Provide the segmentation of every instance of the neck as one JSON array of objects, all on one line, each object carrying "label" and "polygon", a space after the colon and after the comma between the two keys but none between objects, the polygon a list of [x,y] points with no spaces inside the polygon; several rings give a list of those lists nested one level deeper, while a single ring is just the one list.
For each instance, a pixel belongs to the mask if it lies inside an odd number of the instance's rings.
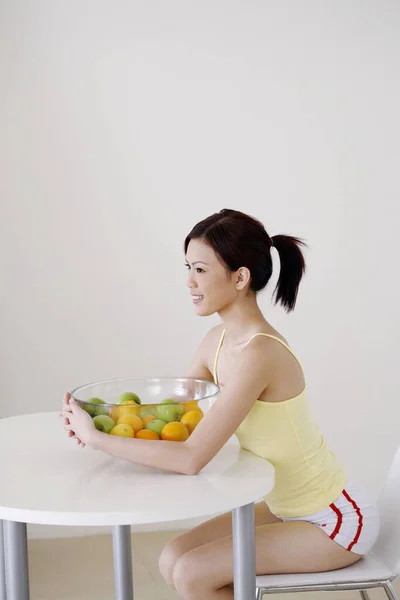
[{"label": "neck", "polygon": [[249,337],[260,330],[260,328],[268,324],[259,307],[255,295],[250,295],[237,300],[233,303],[226,306],[218,313],[222,321],[225,332],[225,338],[230,344],[237,345],[247,342]]}]

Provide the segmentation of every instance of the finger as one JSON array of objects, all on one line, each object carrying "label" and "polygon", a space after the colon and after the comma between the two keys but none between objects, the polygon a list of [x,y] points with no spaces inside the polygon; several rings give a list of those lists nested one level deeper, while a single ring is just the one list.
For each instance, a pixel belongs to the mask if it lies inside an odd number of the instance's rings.
[{"label": "finger", "polygon": [[64,397],[65,402],[68,403],[71,398],[71,394],[68,392],[67,392]]},{"label": "finger", "polygon": [[77,412],[82,411],[83,413],[83,410],[79,404],[78,405],[74,398],[71,398],[69,405],[69,409],[73,412]]},{"label": "finger", "polygon": [[66,424],[65,423],[64,428],[66,431],[71,431],[73,430],[71,424],[69,423],[70,424]]},{"label": "finger", "polygon": [[62,411],[60,414],[60,416],[65,417],[63,418],[70,419],[72,416],[72,411]]}]

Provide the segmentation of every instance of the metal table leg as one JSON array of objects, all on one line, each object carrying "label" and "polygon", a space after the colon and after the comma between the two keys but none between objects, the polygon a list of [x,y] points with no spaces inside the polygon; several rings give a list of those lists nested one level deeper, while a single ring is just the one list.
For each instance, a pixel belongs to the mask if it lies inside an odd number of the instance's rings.
[{"label": "metal table leg", "polygon": [[113,545],[114,567],[115,593],[116,600],[133,600],[134,597],[133,592],[132,554],[131,545],[131,529],[129,525],[113,526]]},{"label": "metal table leg", "polygon": [[5,552],[4,548],[3,527],[3,522],[4,521],[0,520],[0,600],[6,600],[6,592],[5,571]]},{"label": "metal table leg", "polygon": [[254,600],[256,596],[256,578],[255,555],[255,537],[254,514],[254,502],[236,509],[232,510],[233,542],[234,590],[234,600]]},{"label": "metal table leg", "polygon": [[29,600],[29,584],[28,563],[27,540],[27,527],[25,523],[9,521],[4,521],[3,524],[5,567],[6,593],[7,600]]}]

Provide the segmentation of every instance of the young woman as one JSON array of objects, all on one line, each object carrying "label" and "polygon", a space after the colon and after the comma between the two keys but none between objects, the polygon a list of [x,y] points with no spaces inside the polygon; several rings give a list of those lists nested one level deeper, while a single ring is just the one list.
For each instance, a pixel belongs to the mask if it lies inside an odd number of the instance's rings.
[{"label": "young woman", "polygon": [[[257,303],[257,293],[267,285],[272,273],[271,247],[275,247],[280,257],[280,271],[275,298],[289,311],[294,310],[299,286],[306,266],[300,246],[305,243],[293,236],[279,235],[271,238],[259,221],[241,212],[224,209],[197,224],[186,238],[184,247],[188,270],[188,285],[197,316],[219,314],[222,324],[210,330],[200,345],[186,375],[195,378],[213,380],[221,387],[221,394],[185,443],[121,438],[104,434],[95,429],[91,418],[66,395],[62,415],[70,436],[77,438],[78,443],[142,464],[191,475],[198,473],[214,456],[235,432],[242,446],[271,462],[275,469],[276,486],[255,509],[256,569],[258,574],[328,571],[341,568],[356,562],[371,549],[378,535],[379,519],[376,508],[349,478],[345,470],[328,447],[310,413],[302,368],[287,342],[264,317]],[[163,577],[184,600],[231,600],[233,596],[231,513],[215,518],[172,540],[163,550],[159,563]]]}]

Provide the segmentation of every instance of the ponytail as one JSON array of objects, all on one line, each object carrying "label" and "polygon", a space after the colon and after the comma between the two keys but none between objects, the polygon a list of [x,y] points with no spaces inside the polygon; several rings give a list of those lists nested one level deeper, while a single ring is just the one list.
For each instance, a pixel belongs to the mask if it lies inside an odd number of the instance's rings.
[{"label": "ponytail", "polygon": [[300,282],[306,269],[304,257],[302,252],[300,246],[307,246],[304,241],[296,237],[285,235],[276,235],[271,238],[273,246],[277,249],[280,260],[280,272],[277,284],[274,291],[275,299],[275,306],[279,301],[288,313],[295,307]]}]

